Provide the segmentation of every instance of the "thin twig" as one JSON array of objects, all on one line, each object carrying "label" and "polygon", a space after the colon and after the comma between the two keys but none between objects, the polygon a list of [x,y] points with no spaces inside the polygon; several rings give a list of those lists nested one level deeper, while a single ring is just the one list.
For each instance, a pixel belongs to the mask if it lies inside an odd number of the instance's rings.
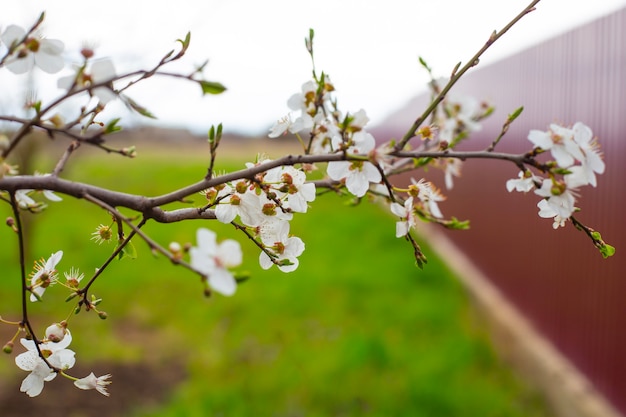
[{"label": "thin twig", "polygon": [[494,31],[485,44],[459,71],[455,69],[449,81],[421,115],[415,121],[400,141],[396,144],[395,149],[398,150],[403,149],[410,139],[414,137],[416,132],[424,121],[434,110],[444,98],[453,85],[470,69],[478,64],[480,58],[487,50],[492,45],[499,39],[513,26],[526,15],[535,9],[540,0],[533,0],[531,3],[502,29],[498,32]]}]

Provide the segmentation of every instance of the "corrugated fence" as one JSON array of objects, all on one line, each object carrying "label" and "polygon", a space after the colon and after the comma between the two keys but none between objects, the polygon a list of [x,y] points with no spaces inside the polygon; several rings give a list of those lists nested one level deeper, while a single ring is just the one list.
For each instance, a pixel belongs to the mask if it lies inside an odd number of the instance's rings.
[{"label": "corrugated fence", "polygon": [[[601,231],[604,240],[618,248],[613,258],[603,259],[587,237],[570,225],[553,231],[551,220],[538,218],[537,198],[534,194],[508,193],[505,188],[505,179],[517,177],[518,169],[511,164],[499,161],[467,161],[455,189],[446,193],[449,199],[440,205],[445,215],[471,220],[472,230],[465,232],[445,232],[506,295],[589,379],[622,413],[626,414],[626,8],[486,67],[477,67],[454,90],[492,101],[498,109],[466,148],[479,149],[486,147],[497,135],[506,115],[522,104],[526,108],[497,148],[501,151],[525,152],[533,145],[526,139],[529,129],[545,130],[552,121],[571,125],[580,120],[589,126],[600,141],[607,168],[606,173],[598,177],[598,187],[583,190],[577,205],[583,209],[576,217],[582,222]],[[418,111],[426,100],[425,95],[408,106]],[[399,118],[395,117],[389,132],[398,126]],[[401,124],[408,127],[414,120],[408,119]],[[395,131],[396,137],[404,133]]]}]

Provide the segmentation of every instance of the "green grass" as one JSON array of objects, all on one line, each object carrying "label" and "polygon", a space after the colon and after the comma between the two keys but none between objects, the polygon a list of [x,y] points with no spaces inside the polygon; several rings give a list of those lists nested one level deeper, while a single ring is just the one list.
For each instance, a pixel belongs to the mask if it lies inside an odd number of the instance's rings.
[{"label": "green grass", "polygon": [[[336,195],[325,195],[313,203],[308,215],[296,215],[290,230],[307,244],[298,270],[287,275],[274,268],[265,272],[258,267],[258,250],[229,225],[205,221],[166,225],[148,224],[145,229],[164,246],[172,240],[195,243],[195,230],[200,226],[212,228],[222,238],[237,238],[244,248],[245,268],[252,276],[231,299],[217,295],[205,299],[198,277],[160,257],[154,258],[140,240],[135,242],[140,258],[115,262],[92,289],[103,301],[100,307],[110,315],[106,322],[91,314],[80,314],[69,321],[75,337],[73,345],[79,362],[115,361],[127,364],[145,360],[155,364],[165,361],[185,367],[188,378],[176,386],[165,403],[151,409],[134,411],[133,416],[422,416],[547,416],[538,399],[499,363],[471,310],[463,290],[441,261],[425,246],[429,262],[423,271],[415,268],[410,244],[394,237],[394,219],[373,203],[352,207]],[[88,236],[98,224],[110,221],[106,213],[81,201],[68,201],[53,205],[40,218],[32,248],[37,258],[59,249],[66,251],[59,270],[75,266],[90,272],[112,251],[112,246],[93,244]],[[203,176],[206,169],[200,158],[190,156],[169,162],[162,157],[148,156],[133,161],[105,158],[106,164],[94,160],[72,167],[72,176],[120,186],[131,192],[163,193]],[[7,318],[19,314],[17,269],[10,263],[16,251],[8,227],[0,234],[1,262],[8,267],[0,284],[0,314]],[[45,294],[45,302],[32,306],[37,328],[43,329],[50,321],[62,319],[71,309],[67,304],[58,309],[54,302],[66,298],[61,288],[52,288]]]}]

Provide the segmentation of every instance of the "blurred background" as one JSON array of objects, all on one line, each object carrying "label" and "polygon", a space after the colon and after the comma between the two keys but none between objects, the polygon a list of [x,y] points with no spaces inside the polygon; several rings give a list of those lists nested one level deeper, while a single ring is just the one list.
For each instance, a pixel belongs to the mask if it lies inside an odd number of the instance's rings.
[{"label": "blurred background", "polygon": [[[493,0],[391,1],[323,0],[305,6],[286,0],[255,1],[249,0],[170,1],[162,0],[110,0],[105,4],[68,0],[61,3],[42,0],[25,0],[5,5],[0,20],[1,28],[11,24],[30,26],[45,9],[47,17],[43,29],[46,36],[66,42],[66,57],[69,62],[80,62],[79,48],[86,44],[96,48],[96,57],[112,57],[119,72],[149,67],[177,45],[175,41],[191,31],[191,44],[185,61],[170,68],[187,71],[209,59],[205,77],[222,82],[230,90],[221,96],[204,100],[196,87],[165,79],[152,80],[132,90],[132,97],[158,117],[157,125],[190,129],[203,136],[212,124],[223,123],[226,131],[263,136],[274,122],[287,114],[286,100],[310,78],[311,65],[303,43],[311,28],[315,29],[316,66],[330,75],[338,91],[339,104],[344,111],[366,110],[373,124],[378,124],[425,89],[428,75],[419,65],[418,56],[424,57],[438,76],[448,75],[459,61],[466,62],[486,42],[493,30],[500,30],[530,2],[526,0],[504,1]],[[574,8],[569,0],[552,0],[541,3],[482,57],[483,66],[624,6],[624,0],[597,0],[593,2],[578,2]],[[38,93],[42,98],[58,97],[57,75],[49,77],[37,70],[34,75]],[[0,80],[12,97],[27,96],[30,88],[22,83],[23,79],[3,71]],[[121,103],[110,103],[110,114],[123,115],[125,123],[147,123],[129,114]],[[15,105],[16,100],[5,98],[0,103],[5,109]]]},{"label": "blurred background", "polygon": [[[484,325],[457,279],[424,242],[429,262],[423,272],[414,267],[410,246],[393,236],[395,220],[376,206],[364,204],[356,208],[334,195],[316,201],[308,215],[294,220],[292,231],[308,245],[295,274],[259,270],[255,247],[245,245],[245,266],[252,275],[233,298],[203,297],[197,278],[153,255],[137,241],[138,259],[118,261],[94,288],[110,318],[106,322],[84,313],[71,319],[79,375],[113,373],[112,398],[77,390],[61,378],[47,384],[41,397],[30,399],[18,391],[23,376],[10,359],[0,362],[0,407],[3,415],[92,416],[229,416],[238,415],[319,416],[461,415],[544,416],[556,414],[539,388],[519,379],[492,346]],[[211,58],[206,75],[229,86],[227,94],[195,101],[201,92],[150,82],[130,95],[160,118],[150,124],[127,114],[122,123],[129,128],[117,140],[138,145],[141,157],[135,160],[112,158],[84,148],[67,168],[67,178],[154,196],[198,180],[204,175],[209,155],[202,137],[210,125],[224,121],[227,133],[218,170],[238,170],[260,150],[275,157],[292,150],[287,143],[260,140],[274,121],[286,114],[286,99],[306,81],[311,67],[302,41],[310,26],[316,29],[317,69],[328,71],[337,87],[340,106],[351,112],[365,107],[380,141],[402,136],[429,99],[422,88],[427,78],[416,61],[419,54],[442,75],[475,52],[493,29],[503,27],[527,2],[471,2],[436,3],[418,2],[415,11],[402,2],[343,2],[339,5],[320,3],[308,11],[281,2],[209,2],[205,5],[140,1],[122,5],[44,4],[38,0],[8,7],[0,24],[30,25],[44,5],[47,10],[46,35],[66,41],[69,61],[83,42],[97,45],[97,52],[113,57],[120,71],[151,65],[174,45],[173,40],[192,30],[191,63]],[[623,243],[623,173],[621,133],[624,129],[624,2],[597,2],[568,7],[567,1],[542,3],[487,54],[456,90],[492,101],[497,108],[472,146],[479,149],[492,142],[507,114],[522,104],[527,108],[500,145],[501,151],[526,151],[528,128],[544,129],[553,121],[571,124],[580,120],[591,126],[603,146],[607,168],[597,188],[581,195],[581,220],[601,231],[605,240],[618,248],[616,257],[604,261],[581,233],[570,227],[553,232],[550,221],[537,218],[534,196],[508,195],[503,183],[518,172],[502,163],[466,165],[454,191],[441,206],[444,214],[472,220],[472,230],[449,236],[560,351],[621,411],[626,397],[623,324],[622,281],[625,263],[618,257]],[[113,249],[88,240],[96,226],[111,219],[79,201],[51,204],[42,221],[29,223],[29,263],[62,248],[65,252],[59,271],[75,266],[89,274]],[[0,302],[3,318],[19,320],[19,287],[14,236],[7,227],[0,240],[4,280],[0,281]],[[61,287],[46,292],[46,302],[33,307],[32,317],[41,330],[72,312]],[[170,227],[146,227],[164,246],[171,241],[195,243],[195,223]],[[0,83],[15,97],[28,96],[30,88],[51,83],[38,71],[30,80],[2,72]],[[59,141],[23,151],[34,166],[51,168],[66,144]],[[210,223],[221,238],[241,238],[230,226]],[[20,112],[8,98],[3,98],[3,113]],[[2,340],[12,338],[13,328],[0,326]],[[42,89],[42,98],[59,92]]]}]

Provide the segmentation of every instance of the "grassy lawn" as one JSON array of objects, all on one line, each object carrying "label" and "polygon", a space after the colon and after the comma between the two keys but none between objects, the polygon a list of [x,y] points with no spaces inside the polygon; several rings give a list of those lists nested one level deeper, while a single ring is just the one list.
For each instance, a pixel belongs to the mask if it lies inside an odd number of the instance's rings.
[{"label": "grassy lawn", "polygon": [[[274,268],[264,272],[258,265],[258,250],[230,226],[215,222],[189,222],[171,225],[148,224],[144,229],[165,247],[172,240],[195,243],[195,230],[201,226],[216,230],[219,238],[238,238],[244,250],[244,270],[251,272],[251,279],[239,287],[236,296],[204,298],[198,277],[150,253],[141,241],[135,241],[139,259],[116,261],[93,287],[110,319],[102,321],[92,314],[75,315],[70,321],[78,363],[99,364],[112,361],[130,366],[141,362],[160,370],[165,365],[179,368],[184,375],[158,404],[140,405],[126,414],[134,417],[203,416],[548,416],[535,394],[520,384],[498,361],[471,310],[463,290],[443,264],[424,246],[429,262],[423,271],[415,267],[409,243],[394,237],[394,219],[373,203],[352,207],[336,195],[325,195],[312,204],[308,215],[296,215],[290,230],[307,244],[298,270],[287,275]],[[201,178],[206,171],[207,156],[188,155],[172,160],[160,155],[144,155],[133,161],[104,156],[102,163],[92,157],[69,167],[72,178],[121,187],[124,191],[160,194]],[[37,258],[61,249],[66,252],[58,270],[67,271],[71,265],[90,272],[104,260],[114,247],[94,244],[88,237],[98,224],[110,221],[105,211],[68,198],[61,204],[53,204],[41,217],[32,249]],[[2,317],[19,317],[17,269],[10,262],[15,253],[14,238],[7,227],[0,235],[1,261],[5,272],[0,284],[0,304]],[[69,314],[71,305],[56,306],[67,296],[61,288],[50,288],[44,300],[32,309],[39,330]],[[4,375],[14,364],[8,356],[0,365]],[[111,390],[114,399],[116,385],[133,390],[115,377]],[[228,170],[241,166],[230,163],[218,168]],[[19,379],[8,389],[18,390]]]}]

